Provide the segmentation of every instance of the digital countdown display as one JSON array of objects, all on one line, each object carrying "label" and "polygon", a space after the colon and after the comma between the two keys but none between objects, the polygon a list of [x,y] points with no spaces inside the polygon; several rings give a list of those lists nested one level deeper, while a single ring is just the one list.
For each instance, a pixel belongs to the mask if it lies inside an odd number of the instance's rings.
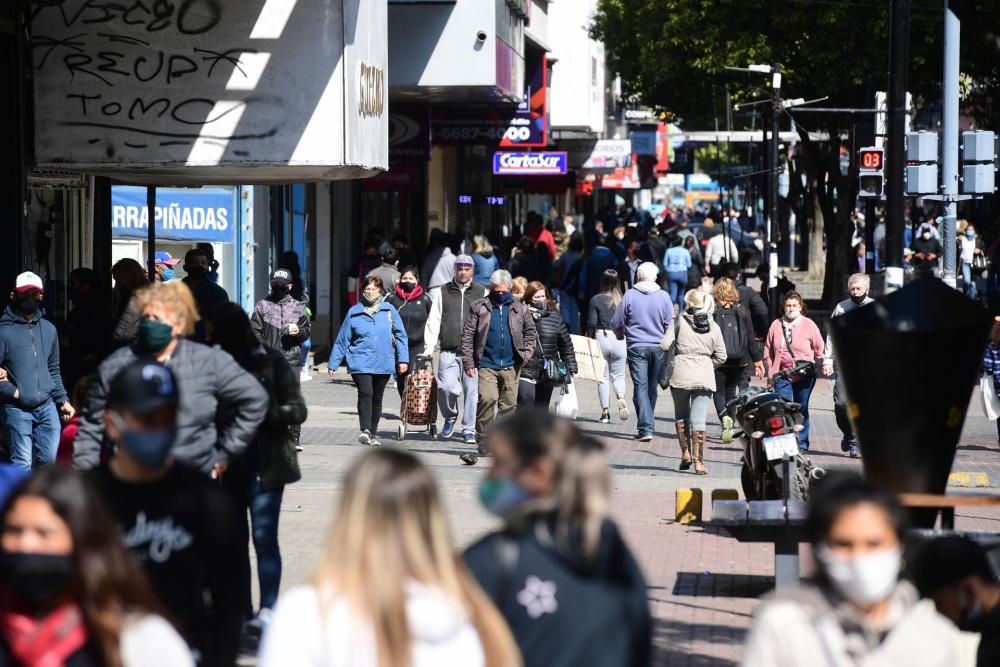
[{"label": "digital countdown display", "polygon": [[873,150],[869,149],[860,151],[860,164],[861,168],[869,170],[881,170],[883,167],[883,162],[884,156],[882,150]]},{"label": "digital countdown display", "polygon": [[470,205],[479,204],[493,206],[505,206],[506,196],[490,195],[470,195],[464,194],[458,196],[458,205]]}]

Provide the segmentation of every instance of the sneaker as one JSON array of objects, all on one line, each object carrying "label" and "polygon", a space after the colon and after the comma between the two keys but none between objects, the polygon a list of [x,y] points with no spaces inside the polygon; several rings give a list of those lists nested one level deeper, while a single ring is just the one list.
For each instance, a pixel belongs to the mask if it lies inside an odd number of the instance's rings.
[{"label": "sneaker", "polygon": [[465,444],[472,445],[477,445],[477,439],[475,433],[470,431],[466,431],[463,435],[463,439]]},{"label": "sneaker", "polygon": [[601,416],[599,420],[599,423],[604,424],[610,424],[610,415],[608,411],[604,411]]},{"label": "sneaker", "polygon": [[732,417],[727,415],[722,418],[722,444],[733,443],[733,429],[734,423]]},{"label": "sneaker", "polygon": [[453,435],[454,431],[454,422],[446,422],[442,428],[440,433],[440,437],[447,439]]},{"label": "sneaker", "polygon": [[842,439],[840,446],[842,452],[849,452],[853,444],[851,439],[845,436]]},{"label": "sneaker", "polygon": [[372,435],[370,439],[369,445],[374,447],[378,447],[382,446],[382,444],[377,435],[376,433],[376,435]]},{"label": "sneaker", "polygon": [[301,383],[308,382],[312,380],[312,376],[307,368],[303,367],[300,373],[299,379]]},{"label": "sneaker", "polygon": [[256,617],[246,623],[246,630],[252,635],[256,637],[261,637],[273,618],[273,611],[269,608],[262,608],[258,613]]},{"label": "sneaker", "polygon": [[653,435],[651,434],[639,434],[636,439],[640,442],[651,442],[653,439]]},{"label": "sneaker", "polygon": [[800,452],[808,452],[809,448],[808,444],[801,443],[800,442],[799,447]]},{"label": "sneaker", "polygon": [[624,395],[618,395],[618,401],[619,419],[622,421],[627,421],[630,415],[629,411]]},{"label": "sneaker", "polygon": [[358,438],[358,442],[362,445],[370,445],[372,437],[370,432],[368,430],[364,430],[359,434]]},{"label": "sneaker", "polygon": [[303,447],[298,443],[296,443],[295,448],[296,452],[301,452],[303,451]]},{"label": "sneaker", "polygon": [[467,465],[475,465],[478,461],[478,454],[469,453],[460,455],[460,460]]},{"label": "sneaker", "polygon": [[850,458],[861,458],[860,448],[856,445],[851,445],[849,449],[849,453],[848,454]]}]

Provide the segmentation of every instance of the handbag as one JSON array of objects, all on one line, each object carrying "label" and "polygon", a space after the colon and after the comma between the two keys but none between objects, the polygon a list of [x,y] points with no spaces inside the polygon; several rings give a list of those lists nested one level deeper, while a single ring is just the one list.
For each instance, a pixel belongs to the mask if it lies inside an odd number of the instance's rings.
[{"label": "handbag", "polygon": [[677,339],[679,332],[679,322],[680,316],[674,319],[674,339],[669,348],[664,354],[662,364],[657,379],[658,384],[662,390],[667,390],[669,386],[669,382],[673,372],[676,360],[677,346]]},{"label": "handbag", "polygon": [[566,365],[561,359],[551,358],[543,358],[542,379],[544,385],[554,387],[566,385],[570,380],[570,374]]},{"label": "handbag", "polygon": [[987,260],[984,254],[978,253],[973,255],[973,259],[971,265],[972,269],[977,271],[981,271],[987,269]]},{"label": "handbag", "polygon": [[992,375],[988,373],[984,373],[980,379],[981,396],[984,415],[989,419],[994,421],[1000,417],[1000,398],[997,396]]}]

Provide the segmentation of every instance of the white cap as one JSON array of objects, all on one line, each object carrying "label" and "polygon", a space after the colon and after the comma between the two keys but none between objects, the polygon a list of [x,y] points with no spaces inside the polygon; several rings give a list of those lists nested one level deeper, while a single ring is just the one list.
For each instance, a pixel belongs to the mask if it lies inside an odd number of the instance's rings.
[{"label": "white cap", "polygon": [[42,280],[38,275],[29,271],[20,274],[16,277],[15,288],[15,292],[20,293],[33,289],[44,291]]}]

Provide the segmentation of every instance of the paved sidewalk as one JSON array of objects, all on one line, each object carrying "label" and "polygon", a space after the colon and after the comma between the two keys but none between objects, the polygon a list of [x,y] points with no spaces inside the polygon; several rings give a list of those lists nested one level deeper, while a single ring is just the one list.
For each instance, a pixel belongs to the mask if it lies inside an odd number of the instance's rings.
[{"label": "paved sidewalk", "polygon": [[[578,392],[581,405],[580,427],[605,439],[614,485],[612,510],[646,573],[654,616],[657,665],[729,665],[739,660],[742,642],[759,596],[773,586],[772,550],[768,545],[744,545],[711,527],[678,525],[673,521],[675,493],[681,487],[703,488],[707,506],[711,488],[739,488],[739,451],[718,441],[718,422],[712,417],[706,461],[710,474],[701,478],[678,470],[679,452],[673,434],[671,402],[667,394],[658,402],[656,437],[652,443],[638,443],[631,437],[635,430],[634,417],[627,422],[596,423],[600,412],[594,383],[579,383]],[[280,529],[285,568],[283,588],[308,580],[317,559],[343,469],[364,449],[357,443],[356,392],[343,370],[333,381],[318,373],[303,388],[311,413],[303,429],[302,481],[286,489]],[[410,432],[405,443],[396,443],[398,400],[395,388],[386,390],[385,411],[380,429],[385,444],[398,444],[420,453],[440,482],[456,542],[464,547],[497,524],[480,506],[475,495],[484,468],[460,465],[456,456],[472,449],[458,441],[431,440],[426,433]],[[995,425],[984,419],[977,399],[973,401],[953,470],[987,474],[992,486],[1000,486],[1000,449],[997,445]],[[820,380],[811,402],[813,462],[827,468],[861,465],[841,455],[829,383]],[[1000,531],[1000,511],[958,512],[957,527]],[[803,548],[804,567],[809,567],[808,549]]]}]

